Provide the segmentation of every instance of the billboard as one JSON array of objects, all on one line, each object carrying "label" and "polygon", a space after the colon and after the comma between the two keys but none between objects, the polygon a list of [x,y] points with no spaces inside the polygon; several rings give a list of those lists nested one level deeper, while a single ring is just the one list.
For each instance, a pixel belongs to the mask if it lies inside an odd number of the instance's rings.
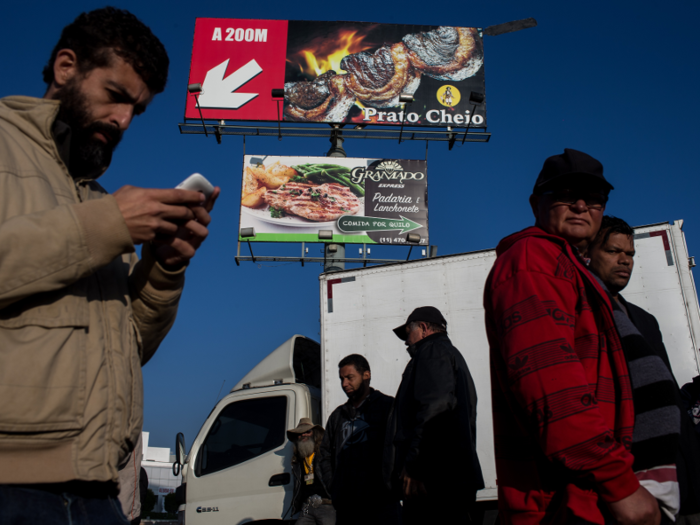
[{"label": "billboard", "polygon": [[427,161],[421,160],[246,155],[244,159],[240,222],[240,228],[254,228],[256,237],[239,240],[263,242],[319,242],[319,230],[332,231],[334,243],[404,244],[408,233],[420,234],[420,244],[428,245]]},{"label": "billboard", "polygon": [[[293,122],[330,123],[425,126],[486,127],[486,101],[476,106],[469,101],[471,92],[485,94],[482,33],[480,29],[464,27],[338,22],[199,18],[196,21],[189,84],[202,83],[202,90],[198,97],[204,119],[262,121],[281,121]],[[185,119],[200,119],[194,96],[187,96]],[[283,108],[271,95],[272,89],[284,88]],[[414,96],[413,103],[403,105],[398,99],[403,94]]]}]

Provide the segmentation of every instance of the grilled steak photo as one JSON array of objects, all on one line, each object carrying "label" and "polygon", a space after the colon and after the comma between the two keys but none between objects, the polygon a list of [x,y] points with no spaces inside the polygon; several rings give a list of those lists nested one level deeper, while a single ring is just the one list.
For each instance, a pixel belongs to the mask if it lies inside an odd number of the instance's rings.
[{"label": "grilled steak photo", "polygon": [[400,106],[400,94],[415,95],[420,86],[422,75],[441,81],[459,82],[476,75],[483,66],[483,46],[478,29],[458,27],[440,26],[430,31],[405,34],[399,42],[391,43],[386,42],[378,47],[371,46],[365,50],[345,55],[335,69],[328,69],[314,79],[285,83],[284,108],[285,120],[303,122],[344,122],[353,107],[392,108]]},{"label": "grilled steak photo", "polygon": [[413,95],[420,85],[420,72],[416,71],[408,60],[406,47],[402,42],[391,46],[382,46],[373,54],[362,52],[346,56],[341,63],[341,67],[349,73],[345,78],[346,86],[360,101],[374,107],[394,107],[399,105],[399,95],[403,93]]},{"label": "grilled steak photo", "polygon": [[261,197],[269,206],[293,215],[317,222],[333,221],[344,215],[355,215],[361,208],[361,201],[348,187],[335,183],[328,183],[320,185],[290,182],[275,190],[268,191]]},{"label": "grilled steak photo", "polygon": [[408,50],[408,57],[414,67],[427,75],[439,80],[460,81],[472,76],[480,69],[483,63],[483,49],[476,29],[472,28],[439,27],[435,30],[428,32],[407,35],[402,39]]},{"label": "grilled steak photo", "polygon": [[305,122],[322,122],[329,121],[342,122],[355,102],[355,96],[347,90],[342,75],[336,75],[336,71],[330,70],[319,76],[311,82],[306,81],[289,83],[285,83],[285,107],[284,112],[291,120]]}]

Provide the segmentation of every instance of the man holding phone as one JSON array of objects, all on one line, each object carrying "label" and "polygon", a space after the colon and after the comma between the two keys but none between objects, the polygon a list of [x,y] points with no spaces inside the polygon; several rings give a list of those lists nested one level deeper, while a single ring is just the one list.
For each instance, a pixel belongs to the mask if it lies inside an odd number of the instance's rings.
[{"label": "man holding phone", "polygon": [[[95,181],[110,165],[113,150],[135,116],[143,112],[156,94],[165,88],[169,61],[163,45],[142,22],[128,12],[109,7],[82,14],[66,27],[43,72],[48,88],[42,99],[19,96],[0,99],[0,278],[0,399],[8,400],[0,408],[0,523],[124,523],[116,501],[118,466],[135,445],[142,430],[143,406],[141,367],[150,359],[174,322],[184,280],[185,267],[208,234],[209,214],[220,191],[217,187],[207,201],[199,191],[122,187],[111,196]],[[140,262],[134,252],[137,244],[144,245]]]}]

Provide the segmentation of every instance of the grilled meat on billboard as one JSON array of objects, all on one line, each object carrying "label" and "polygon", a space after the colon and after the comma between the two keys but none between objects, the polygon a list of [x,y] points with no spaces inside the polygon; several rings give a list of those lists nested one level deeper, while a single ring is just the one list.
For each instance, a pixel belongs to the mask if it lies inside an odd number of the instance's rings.
[{"label": "grilled meat on billboard", "polygon": [[361,202],[354,193],[347,187],[337,183],[317,184],[290,183],[286,184],[279,189],[266,192],[263,199],[275,213],[284,213],[298,216],[312,221],[321,222],[333,221],[344,215],[354,215],[361,209]]},{"label": "grilled meat on billboard", "polygon": [[435,79],[451,81],[461,81],[476,74],[483,64],[483,48],[476,29],[472,28],[440,27],[433,31],[407,35],[402,39],[408,50],[408,57],[414,68]]},{"label": "grilled meat on billboard", "polygon": [[290,167],[277,162],[266,167],[262,165],[245,167],[241,205],[248,208],[261,208],[267,205],[271,218],[276,219],[291,215],[315,222],[333,221],[344,215],[354,215],[363,207],[360,198],[364,196],[364,189],[351,181],[349,168],[335,164],[307,163]]},{"label": "grilled meat on billboard", "polygon": [[399,96],[403,93],[413,95],[420,85],[420,72],[414,69],[408,58],[408,50],[403,43],[398,43],[391,46],[383,46],[373,54],[362,52],[345,57],[341,63],[341,67],[349,73],[344,76],[345,85],[364,104],[379,108],[399,106]]},{"label": "grilled meat on billboard", "polygon": [[[373,44],[363,34],[363,50],[345,54],[337,65],[325,60],[326,70],[319,66],[319,61],[314,58],[313,75],[300,64],[303,80],[285,82],[285,120],[309,122],[331,122],[358,121],[351,115],[367,108],[399,108],[399,96],[403,94],[414,95],[418,91],[423,75],[434,81],[461,82],[478,74],[483,67],[483,48],[478,29],[442,26],[428,30],[399,34],[400,29],[419,28],[415,26],[394,26],[391,33],[388,26],[372,25],[367,32],[377,31],[379,37],[391,36],[395,43]],[[421,100],[425,109],[432,107],[432,95],[426,92]],[[478,91],[483,91],[483,72],[475,85]],[[304,49],[296,55],[304,56],[309,62],[310,50]],[[369,121],[368,115],[373,115],[377,112],[373,109],[358,120]],[[293,79],[301,77],[298,72],[286,76]],[[417,114],[410,123],[422,123]],[[396,118],[387,118],[385,122],[401,122]],[[332,41],[332,29],[324,34]],[[457,87],[449,86],[451,90],[457,91]],[[435,123],[433,118],[428,123]]]},{"label": "grilled meat on billboard", "polygon": [[344,120],[350,109],[355,103],[355,97],[346,87],[343,76],[336,75],[335,71],[331,70],[321,75],[311,82],[285,83],[285,100],[289,103],[285,109],[285,114],[292,120],[304,122],[339,122]]},{"label": "grilled meat on billboard", "polygon": [[427,163],[423,160],[378,159],[374,158],[342,158],[258,155],[245,155],[244,161],[240,215],[240,228],[250,228],[255,232],[252,237],[246,236],[247,242],[319,242],[319,231],[331,231],[333,241],[347,243],[406,244],[408,233],[419,234],[421,244],[428,244]]}]

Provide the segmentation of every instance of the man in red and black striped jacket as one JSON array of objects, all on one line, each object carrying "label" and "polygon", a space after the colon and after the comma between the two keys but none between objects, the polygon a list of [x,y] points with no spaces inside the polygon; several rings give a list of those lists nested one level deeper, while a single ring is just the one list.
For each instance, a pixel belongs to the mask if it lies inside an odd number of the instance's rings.
[{"label": "man in red and black striped jacket", "polygon": [[630,449],[634,422],[634,409],[627,367],[608,296],[586,268],[579,254],[598,233],[611,185],[605,180],[601,163],[580,151],[566,149],[564,153],[547,159],[535,185],[530,201],[536,220],[536,225],[503,239],[497,249],[497,259],[486,283],[484,301],[490,350],[493,412],[500,522],[507,524],[611,523],[658,524],[661,518],[656,501],[639,483],[633,471]]}]

